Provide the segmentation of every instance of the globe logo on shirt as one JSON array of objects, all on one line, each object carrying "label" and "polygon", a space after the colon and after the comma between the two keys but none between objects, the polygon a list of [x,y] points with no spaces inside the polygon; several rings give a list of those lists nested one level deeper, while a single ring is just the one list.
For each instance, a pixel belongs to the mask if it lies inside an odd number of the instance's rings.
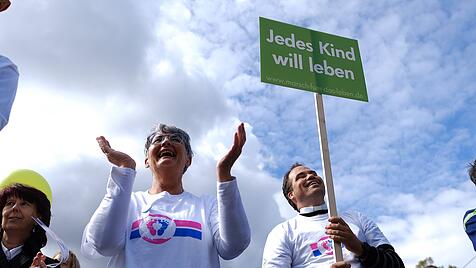
[{"label": "globe logo on shirt", "polygon": [[333,253],[333,245],[332,241],[329,236],[325,235],[326,236],[322,236],[317,243],[318,245],[319,250],[324,254],[327,255],[332,255]]},{"label": "globe logo on shirt", "polygon": [[[316,243],[312,243],[310,246],[312,252],[315,257],[317,257],[325,255],[333,255],[333,251],[334,247],[333,246],[333,242],[328,235],[323,235]],[[342,248],[344,248],[344,244],[341,244]]]},{"label": "globe logo on shirt", "polygon": [[141,220],[139,226],[139,232],[141,237],[146,241],[155,244],[160,244],[164,243],[169,240],[173,237],[176,229],[176,225],[174,221],[170,218],[166,216],[158,214],[150,214],[142,219]]}]

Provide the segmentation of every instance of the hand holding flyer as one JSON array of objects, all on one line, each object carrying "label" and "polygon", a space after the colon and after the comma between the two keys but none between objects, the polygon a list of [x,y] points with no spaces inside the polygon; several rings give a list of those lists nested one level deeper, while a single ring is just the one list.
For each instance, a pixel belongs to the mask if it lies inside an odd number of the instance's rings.
[{"label": "hand holding flyer", "polygon": [[69,250],[61,239],[47,226],[38,218],[32,216],[33,220],[43,229],[44,229],[46,233],[54,239],[58,245],[60,249],[61,255],[60,263],[66,263],[68,259],[69,255]]}]

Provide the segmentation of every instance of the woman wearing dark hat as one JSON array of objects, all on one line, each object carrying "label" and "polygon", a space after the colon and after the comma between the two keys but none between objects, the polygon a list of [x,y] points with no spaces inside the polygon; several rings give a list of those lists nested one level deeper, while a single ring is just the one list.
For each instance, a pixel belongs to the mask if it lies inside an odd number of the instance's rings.
[{"label": "woman wearing dark hat", "polygon": [[[50,202],[45,194],[39,190],[25,185],[16,183],[6,187],[0,191],[0,208],[2,212],[1,225],[0,233],[1,237],[2,250],[0,250],[0,267],[5,268],[28,268],[32,263],[33,259],[36,255],[47,243],[47,238],[44,230],[36,224],[32,217],[38,218],[49,227],[51,216],[51,206]],[[46,258],[45,263],[49,264],[58,263],[54,259]]]}]

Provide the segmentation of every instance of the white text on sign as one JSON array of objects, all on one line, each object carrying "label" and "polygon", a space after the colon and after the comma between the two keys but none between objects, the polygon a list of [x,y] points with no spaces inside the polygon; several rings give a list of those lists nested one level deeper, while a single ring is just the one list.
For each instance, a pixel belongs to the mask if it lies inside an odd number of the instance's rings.
[{"label": "white text on sign", "polygon": [[[309,64],[309,71],[330,76],[334,76],[347,79],[355,80],[354,71],[330,66],[326,60],[323,60],[322,63],[314,63],[313,58],[309,56],[308,60]],[[284,45],[288,47],[310,52],[314,52],[313,44],[311,43],[296,39],[294,34],[292,34],[288,37],[284,37],[280,35],[274,34],[273,28],[269,30],[269,35],[265,40],[270,43],[275,43],[279,45]],[[355,52],[353,46],[346,50],[335,48],[333,43],[318,41],[319,47],[318,52],[322,55],[332,57],[340,58],[351,61],[355,61]],[[290,53],[286,56],[272,54],[275,64],[292,68],[303,70],[303,59],[302,55],[295,53]]]}]

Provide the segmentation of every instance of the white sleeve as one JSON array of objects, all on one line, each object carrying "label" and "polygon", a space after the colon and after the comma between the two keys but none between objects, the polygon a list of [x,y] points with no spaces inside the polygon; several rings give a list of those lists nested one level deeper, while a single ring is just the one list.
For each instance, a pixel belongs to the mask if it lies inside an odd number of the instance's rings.
[{"label": "white sleeve", "polygon": [[235,258],[245,250],[249,244],[251,239],[249,224],[244,210],[237,184],[236,179],[228,182],[217,182],[217,197],[218,209],[214,202],[214,204],[211,210],[211,217],[210,221],[215,243],[218,253],[223,259],[228,260]]},{"label": "white sleeve", "polygon": [[262,268],[290,268],[292,263],[292,254],[291,245],[288,238],[284,228],[281,224],[273,229],[268,235],[264,249],[263,253]]},{"label": "white sleeve", "polygon": [[16,65],[12,63],[9,59],[0,55],[0,131],[8,122],[10,113],[13,102],[14,101],[17,89],[19,74]]},{"label": "white sleeve", "polygon": [[118,251],[124,248],[125,243],[126,225],[131,197],[132,187],[136,174],[135,170],[128,168],[112,167],[106,190],[106,194],[84,230],[81,246],[81,250],[83,254],[90,257],[105,256],[111,256],[116,255]]},{"label": "white sleeve", "polygon": [[366,242],[370,245],[376,247],[383,244],[386,244],[390,245],[390,243],[376,224],[375,222],[374,222],[369,218],[361,213],[357,213],[359,220],[362,225],[364,232],[366,240],[367,241],[363,241]]}]

